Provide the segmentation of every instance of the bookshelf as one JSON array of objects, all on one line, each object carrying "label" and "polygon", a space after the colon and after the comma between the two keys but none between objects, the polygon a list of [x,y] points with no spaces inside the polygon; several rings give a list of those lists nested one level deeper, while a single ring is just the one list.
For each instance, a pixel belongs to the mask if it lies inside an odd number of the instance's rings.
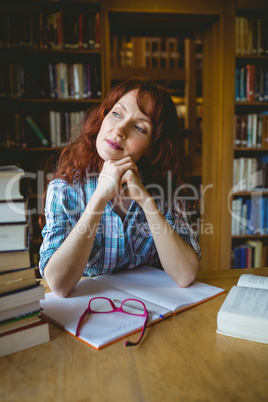
[{"label": "bookshelf", "polygon": [[[1,1],[0,20],[0,99],[1,110],[0,115],[1,128],[0,133],[0,156],[1,164],[15,164],[25,169],[26,177],[22,182],[22,190],[27,199],[31,211],[30,216],[31,256],[33,264],[37,263],[41,237],[37,216],[43,211],[43,195],[45,183],[55,165],[61,149],[69,140],[70,136],[76,136],[76,130],[70,128],[77,127],[90,107],[101,102],[104,92],[104,84],[102,62],[103,48],[101,44],[101,6],[99,1],[56,1],[23,1]],[[37,131],[44,135],[42,142]]]},{"label": "bookshelf", "polygon": [[267,219],[268,203],[268,128],[266,124],[268,109],[268,88],[267,84],[268,70],[268,32],[267,28],[268,14],[268,5],[258,1],[253,7],[249,2],[240,1],[236,13],[236,30],[235,34],[236,44],[236,67],[235,102],[234,147],[232,205],[232,259],[231,266],[242,268],[247,264],[254,265],[252,258],[246,256],[252,251],[252,241],[258,243],[261,249],[261,265],[265,267],[268,263],[268,223]]},{"label": "bookshelf", "polygon": [[[28,82],[27,97],[0,97],[1,108],[0,155],[2,163],[16,163],[36,174],[40,169],[44,171],[44,179],[50,171],[59,153],[61,146],[42,146],[35,137],[30,147],[23,148],[19,146],[3,144],[6,140],[5,116],[20,115],[21,110],[26,110],[48,136],[50,128],[49,112],[84,112],[103,98],[115,80],[125,78],[127,69],[112,65],[113,45],[111,33],[127,37],[183,38],[184,53],[183,57],[184,67],[179,64],[176,72],[159,68],[149,68],[153,79],[170,80],[174,78],[183,83],[183,92],[179,85],[174,88],[170,85],[171,94],[177,99],[178,110],[183,113],[187,105],[187,114],[183,121],[186,131],[186,146],[193,157],[189,162],[192,175],[201,178],[201,191],[202,217],[198,226],[203,254],[201,265],[202,269],[225,269],[230,267],[231,251],[234,245],[239,243],[240,239],[231,236],[231,214],[228,206],[229,194],[233,186],[233,157],[257,157],[265,155],[265,149],[241,147],[234,148],[233,127],[235,114],[263,113],[267,108],[267,102],[235,102],[235,67],[246,63],[247,55],[236,58],[234,41],[236,10],[247,10],[251,13],[256,9],[267,10],[267,1],[257,0],[253,3],[246,0],[203,0],[190,0],[186,2],[179,0],[152,0],[129,2],[123,0],[67,1],[25,1],[22,6],[19,1],[1,1],[1,10],[17,10],[26,15],[29,10],[36,12],[45,8],[53,13],[61,9],[76,9],[87,13],[100,11],[101,23],[101,49],[48,49],[30,48],[26,46],[8,47],[0,46],[1,63],[27,64],[31,75],[45,93],[50,94],[50,85],[48,75],[44,70],[44,65],[62,63],[68,64],[86,63],[90,60],[100,64],[102,98],[80,99],[56,98],[41,96],[36,87]],[[197,73],[196,65],[200,61],[193,55],[197,54],[195,38],[202,41],[202,69]],[[252,55],[249,63],[261,65],[267,61],[266,55]],[[130,74],[143,76],[145,67],[133,66],[130,70]],[[197,106],[202,110],[202,134],[198,133],[200,120],[195,120]],[[40,199],[36,192],[31,192],[31,205],[36,206]],[[35,236],[32,241],[32,246],[39,239]],[[2,43],[2,32],[0,28],[0,43]],[[202,92],[197,86],[202,82]],[[244,193],[242,197],[247,198],[249,194]],[[36,65],[36,72],[30,67]],[[0,75],[0,86],[3,81]]]},{"label": "bookshelf", "polygon": [[209,18],[201,17],[195,20],[201,33],[195,32],[193,28],[194,17],[186,19],[190,23],[187,26],[181,15],[168,13],[162,14],[158,12],[149,13],[142,10],[123,11],[111,9],[108,13],[109,39],[106,44],[109,49],[111,68],[106,73],[107,86],[112,87],[118,82],[133,76],[143,76],[151,79],[166,87],[172,97],[177,110],[179,125],[183,131],[186,160],[185,165],[185,173],[187,177],[192,177],[199,186],[201,181],[202,157],[202,107],[203,101],[202,97],[202,27],[209,22]]}]

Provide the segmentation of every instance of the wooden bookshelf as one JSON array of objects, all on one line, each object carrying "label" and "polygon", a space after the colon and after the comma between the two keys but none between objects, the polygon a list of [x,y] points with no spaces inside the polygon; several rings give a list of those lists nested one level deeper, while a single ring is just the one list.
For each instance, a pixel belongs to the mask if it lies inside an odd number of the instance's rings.
[{"label": "wooden bookshelf", "polygon": [[[247,142],[247,146],[235,147],[233,154],[235,159],[253,160],[257,163],[268,155],[268,144],[266,139],[268,130],[263,112],[268,112],[268,94],[266,86],[261,77],[268,73],[268,35],[266,26],[268,19],[268,3],[261,0],[253,3],[245,0],[239,0],[237,4],[236,15],[236,65],[239,75],[239,69],[246,72],[246,79],[243,86],[243,77],[240,81],[240,94],[236,92],[235,114],[245,116],[247,138],[242,140]],[[268,262],[267,257],[268,234],[265,219],[265,201],[268,197],[268,192],[266,186],[266,177],[268,168],[258,177],[265,179],[265,183],[258,183],[258,187],[250,191],[244,190],[233,193],[233,199],[241,203],[241,208],[248,208],[247,212],[247,225],[251,227],[248,229],[239,228],[245,233],[236,233],[232,235],[232,245],[233,253],[237,256],[242,247],[247,246],[247,240],[261,241],[263,245],[263,257],[262,262],[265,266]],[[252,137],[254,142],[256,138],[255,134],[258,136],[259,146],[252,144]],[[235,127],[235,138],[238,139],[237,132],[239,127]],[[236,89],[239,77],[236,74]],[[237,95],[245,98],[238,101]],[[254,116],[254,122],[252,127],[252,121],[250,116]],[[249,67],[253,69],[253,74]]]},{"label": "wooden bookshelf", "polygon": [[[57,119],[60,113],[64,113],[64,120],[70,119],[66,128],[71,129],[71,114],[85,112],[92,106],[101,102],[104,95],[104,84],[102,60],[103,50],[101,33],[102,27],[102,13],[100,1],[41,1],[27,0],[23,2],[1,0],[0,21],[1,26],[0,37],[0,103],[1,107],[0,120],[2,129],[0,136],[0,156],[1,164],[15,164],[25,169],[26,177],[22,183],[22,191],[27,198],[30,209],[35,209],[36,213],[30,217],[30,247],[32,263],[36,263],[38,259],[38,253],[41,242],[40,230],[38,224],[38,215],[42,213],[45,182],[51,170],[53,170],[62,147],[52,144],[50,117],[51,111],[58,112]],[[54,98],[51,89],[51,76],[49,70],[49,65],[55,66],[53,72],[62,73],[57,67],[60,63],[66,65],[66,70],[72,65],[90,65],[91,70],[87,85],[93,91],[91,96],[80,93],[76,97],[70,90],[74,78],[68,75],[68,82],[64,81],[64,85],[69,92],[67,98],[59,96],[61,88],[57,87],[58,98]],[[24,121],[26,115],[30,115],[48,141],[49,146],[42,146],[34,132]],[[21,80],[11,75],[12,68],[23,76]],[[55,128],[57,137],[62,129],[58,124]],[[94,82],[93,74],[97,71],[98,77],[98,83]],[[23,127],[23,131],[18,131],[15,121]],[[53,85],[60,84],[55,74]],[[83,86],[85,92],[85,80],[78,85]],[[10,65],[21,67],[16,69]],[[78,114],[75,119],[78,123]]]},{"label": "wooden bookshelf", "polygon": [[[191,144],[196,143],[196,137],[190,135],[196,128],[198,122],[194,119],[196,104],[196,83],[202,82],[203,115],[202,124],[202,144],[200,157],[194,156],[194,162],[198,161],[197,165],[189,163],[192,173],[200,177],[202,188],[202,215],[199,230],[203,254],[201,269],[225,269],[230,267],[232,247],[234,240],[231,233],[231,216],[228,206],[229,193],[233,186],[233,158],[239,156],[251,157],[266,154],[265,149],[255,149],[233,148],[233,119],[235,113],[245,114],[262,112],[268,109],[268,102],[235,102],[235,65],[267,63],[267,56],[243,55],[235,56],[235,15],[258,16],[257,10],[267,11],[267,2],[260,0],[252,2],[248,0],[227,1],[215,0],[190,0],[186,2],[179,0],[153,0],[129,2],[122,0],[101,0],[95,1],[26,2],[18,8],[25,10],[33,5],[35,10],[45,5],[55,11],[59,6],[72,8],[74,4],[86,10],[99,9],[101,17],[101,49],[91,50],[73,50],[67,49],[57,50],[41,49],[0,48],[0,55],[14,63],[26,56],[32,64],[37,57],[44,63],[61,61],[66,63],[83,62],[91,57],[93,61],[100,60],[101,66],[102,99],[47,99],[39,97],[35,99],[1,99],[1,106],[4,113],[14,110],[17,114],[22,105],[32,112],[34,116],[40,116],[40,124],[49,131],[47,115],[50,109],[87,110],[93,103],[99,103],[109,90],[113,81],[126,78],[129,74],[136,75],[146,75],[151,74],[152,78],[161,81],[176,79],[183,83],[183,90],[170,87],[170,93],[181,98],[187,107],[187,117],[184,122],[187,131],[190,153],[197,150],[191,148]],[[184,65],[177,68],[178,71],[161,69],[147,69],[143,67],[123,68],[112,65],[112,34],[117,35],[163,37],[182,37],[186,35],[189,39],[184,57]],[[31,159],[36,172],[43,165],[48,166],[47,162],[48,156],[56,157],[59,149],[35,147],[31,150],[13,149],[7,150],[3,147],[0,151],[3,161],[18,163],[28,168]],[[199,61],[193,58],[193,46],[196,35],[202,38],[203,69],[201,74],[196,73],[195,62]],[[6,0],[6,7],[12,7]],[[250,196],[245,193],[244,197]]]}]

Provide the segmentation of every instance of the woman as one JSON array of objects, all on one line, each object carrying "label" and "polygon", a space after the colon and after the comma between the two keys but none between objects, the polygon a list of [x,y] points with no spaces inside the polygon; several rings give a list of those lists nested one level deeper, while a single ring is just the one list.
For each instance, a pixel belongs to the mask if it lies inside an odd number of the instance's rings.
[{"label": "woman", "polygon": [[195,279],[201,255],[197,235],[191,228],[187,220],[183,202],[171,199],[167,200],[167,194],[179,188],[181,184],[180,166],[181,162],[177,119],[175,107],[168,93],[162,88],[145,79],[131,79],[112,89],[102,104],[91,112],[84,123],[81,136],[63,150],[54,179],[47,188],[45,213],[46,224],[42,231],[43,241],[40,251],[40,272],[46,279],[52,291],[63,297],[67,296],[82,276],[91,276],[129,269],[144,264],[163,268],[182,288],[187,286]]}]

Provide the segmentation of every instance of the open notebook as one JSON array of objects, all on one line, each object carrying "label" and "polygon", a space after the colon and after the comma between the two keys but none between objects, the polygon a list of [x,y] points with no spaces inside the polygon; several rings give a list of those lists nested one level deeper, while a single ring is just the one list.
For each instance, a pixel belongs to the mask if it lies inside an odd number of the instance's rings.
[{"label": "open notebook", "polygon": [[[87,307],[90,299],[94,297],[105,297],[122,301],[129,298],[134,298],[143,301],[149,311],[154,312],[149,314],[149,324],[162,320],[161,316],[166,317],[201,303],[225,292],[223,289],[194,281],[188,288],[179,288],[175,282],[163,271],[146,266],[142,267],[119,273],[98,276],[81,280],[67,298],[61,298],[53,293],[47,293],[44,300],[40,301],[43,317],[60,326],[73,335],[75,335],[77,325],[80,317]],[[117,312],[106,314],[89,314],[85,320],[80,332],[79,338],[96,349],[102,348],[142,328],[144,322],[144,318]]]}]

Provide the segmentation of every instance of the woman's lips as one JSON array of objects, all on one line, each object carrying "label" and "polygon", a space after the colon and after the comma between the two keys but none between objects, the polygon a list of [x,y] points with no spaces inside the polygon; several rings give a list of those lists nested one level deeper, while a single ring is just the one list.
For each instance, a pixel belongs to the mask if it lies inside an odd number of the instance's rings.
[{"label": "woman's lips", "polygon": [[116,141],[110,140],[106,140],[108,145],[113,149],[118,150],[123,150],[123,149]]}]

